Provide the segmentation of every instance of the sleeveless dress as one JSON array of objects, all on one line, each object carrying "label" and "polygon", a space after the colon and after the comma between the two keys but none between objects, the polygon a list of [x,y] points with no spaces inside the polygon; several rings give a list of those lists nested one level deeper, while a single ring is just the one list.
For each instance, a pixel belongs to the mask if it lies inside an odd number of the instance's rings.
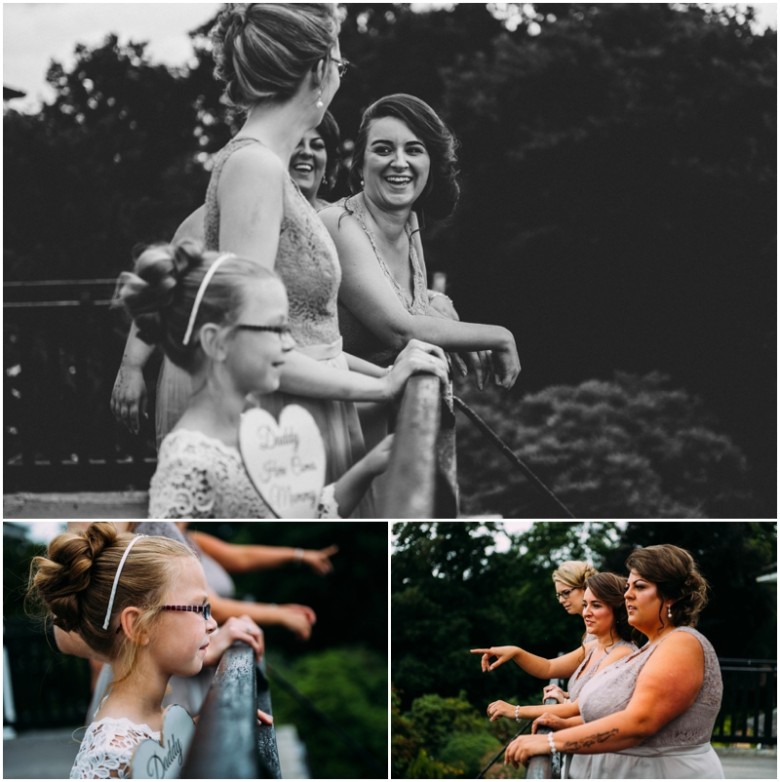
[{"label": "sleeveless dress", "polygon": [[[257,492],[247,473],[238,449],[197,431],[177,429],[166,436],[159,450],[157,466],[149,487],[149,518],[190,520],[197,519],[248,519],[275,518],[273,513]],[[327,484],[320,493],[317,518],[339,519],[334,484]]]},{"label": "sleeveless dress", "polygon": [[[409,261],[412,277],[412,291],[403,291],[383,259],[374,236],[368,226],[364,209],[361,203],[352,197],[347,197],[336,204],[356,219],[368,238],[374,253],[375,259],[383,273],[388,285],[405,308],[412,315],[427,315],[430,311],[426,280],[412,238],[412,229],[411,222],[407,223],[405,229],[409,242]],[[357,318],[343,302],[339,301],[339,317],[345,350],[349,353],[381,366],[386,366],[393,363],[399,351],[386,345]]]},{"label": "sleeveless dress", "polygon": [[125,718],[104,718],[90,724],[87,729],[70,773],[69,778],[76,779],[131,778],[130,762],[136,749],[145,739],[161,740],[160,731],[153,731],[147,724],[137,724]]},{"label": "sleeveless dress", "polygon": [[[571,676],[568,682],[567,687],[569,695],[569,699],[572,703],[577,700],[579,695],[586,683],[590,681],[599,673],[598,668],[601,660],[595,661],[591,667],[585,670],[586,667],[598,648],[595,643],[587,653],[583,660]],[[563,765],[562,778],[570,778],[570,767],[573,756],[569,754],[563,754]],[[627,647],[636,650],[635,644],[624,640],[620,640],[614,644],[610,652],[618,648]]]},{"label": "sleeveless dress", "polygon": [[[283,188],[283,214],[275,267],[287,290],[290,310],[290,324],[297,350],[326,365],[349,371],[339,330],[337,297],[341,274],[335,245],[316,212],[287,173]],[[294,403],[302,406],[312,414],[322,434],[326,455],[326,483],[333,483],[365,455],[365,444],[354,403],[304,397],[277,392],[259,397],[259,405],[277,418],[285,405]],[[177,422],[187,405],[191,391],[189,376],[166,360],[158,384],[157,433],[160,441]],[[216,157],[206,196],[205,237],[206,249],[219,251],[219,229],[220,219],[217,191],[224,164],[234,152],[251,144],[261,144],[256,138],[233,138]],[[369,491],[353,516],[359,518],[375,518],[373,502]]]},{"label": "sleeveless dress", "polygon": [[[704,652],[704,679],[696,700],[690,708],[672,720],[657,733],[636,746],[618,752],[573,756],[570,768],[570,778],[587,779],[638,779],[691,778],[710,779],[725,778],[720,762],[710,743],[711,734],[720,708],[723,688],[719,664],[714,648],[706,638],[691,627],[678,627],[672,632],[683,632],[693,635],[700,643]],[[647,661],[664,639],[655,643],[646,645],[633,654],[608,667],[584,685],[579,695],[580,711],[586,724],[624,709],[631,699],[639,676]]]}]

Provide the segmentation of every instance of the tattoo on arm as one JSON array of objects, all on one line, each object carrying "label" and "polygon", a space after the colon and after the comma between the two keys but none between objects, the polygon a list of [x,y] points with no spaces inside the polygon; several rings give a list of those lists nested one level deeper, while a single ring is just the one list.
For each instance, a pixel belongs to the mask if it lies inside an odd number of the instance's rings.
[{"label": "tattoo on arm", "polygon": [[619,729],[615,728],[609,731],[594,734],[580,741],[566,742],[560,751],[565,752],[575,752],[604,742],[613,736],[619,733]]}]

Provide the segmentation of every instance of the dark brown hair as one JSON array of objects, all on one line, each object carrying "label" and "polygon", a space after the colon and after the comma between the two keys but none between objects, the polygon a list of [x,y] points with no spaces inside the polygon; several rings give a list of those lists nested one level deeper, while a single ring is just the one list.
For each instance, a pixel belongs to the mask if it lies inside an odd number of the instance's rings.
[{"label": "dark brown hair", "polygon": [[[635,549],[626,560],[626,567],[637,572],[642,578],[655,584],[661,600],[673,600],[671,607],[671,622],[676,626],[695,626],[701,611],[707,603],[708,583],[700,573],[691,553],[670,543]],[[662,624],[666,617],[661,617]]]},{"label": "dark brown hair", "polygon": [[371,123],[378,118],[392,117],[404,122],[415,135],[423,142],[430,157],[431,164],[428,182],[414,205],[415,210],[435,218],[443,218],[451,215],[457,205],[460,190],[457,178],[458,174],[455,137],[433,109],[419,98],[406,94],[394,94],[380,99],[367,108],[363,115],[355,144],[349,180],[351,191],[356,194],[362,189],[361,180],[368,135]]}]

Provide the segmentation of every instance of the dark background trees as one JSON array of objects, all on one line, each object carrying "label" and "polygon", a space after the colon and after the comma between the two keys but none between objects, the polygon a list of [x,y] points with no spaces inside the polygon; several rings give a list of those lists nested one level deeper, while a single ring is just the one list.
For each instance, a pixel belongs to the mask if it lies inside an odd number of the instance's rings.
[{"label": "dark background trees", "polygon": [[[708,441],[730,442],[724,469],[705,473],[704,484],[725,486],[718,500],[705,502],[683,482],[668,489],[685,515],[775,517],[776,473],[775,429],[776,31],[755,31],[751,13],[691,4],[462,4],[419,12],[409,4],[352,4],[345,5],[341,41],[345,56],[356,63],[331,106],[347,140],[354,137],[360,113],[369,102],[389,92],[409,91],[431,102],[459,137],[463,190],[459,211],[449,223],[424,228],[429,270],[446,272],[451,292],[464,319],[505,323],[517,337],[524,371],[515,389],[489,405],[505,407],[503,419],[521,416],[523,399],[555,385],[576,388],[585,382],[614,383],[616,371],[643,377],[660,371],[669,388],[696,400],[697,428],[707,430],[681,470],[697,471],[699,461],[721,462],[720,450],[708,451]],[[128,265],[135,244],[169,238],[180,221],[204,199],[208,159],[237,126],[219,100],[206,37],[208,24],[193,33],[196,67],[170,70],[149,61],[142,44],[119,45],[113,36],[93,51],[81,47],[70,72],[54,63],[48,75],[57,99],[34,116],[5,116],[5,192],[5,279],[111,277]],[[601,484],[598,469],[582,485],[596,481],[594,495],[578,514],[631,516],[638,507]],[[464,498],[483,512],[498,512],[526,501],[470,487]],[[651,485],[656,477],[627,460],[618,482]],[[584,444],[601,434],[591,421],[582,430]],[[553,458],[547,480],[562,474]]]},{"label": "dark background trees", "polygon": [[756,577],[776,570],[777,531],[775,522],[575,522],[536,522],[524,533],[506,534],[503,522],[406,522],[393,524],[394,539],[391,566],[391,679],[393,687],[392,738],[393,773],[398,777],[476,776],[472,763],[496,753],[518,728],[509,720],[489,726],[483,712],[488,703],[499,698],[515,703],[538,703],[544,683],[507,664],[488,674],[481,673],[478,657],[469,653],[470,648],[513,643],[548,658],[576,648],[582,637],[581,619],[567,615],[556,602],[550,574],[565,559],[590,559],[599,570],[625,573],[625,557],[635,547],[668,542],[690,550],[710,584],[710,602],[703,612],[698,627],[712,642],[719,657],[776,658],[776,585],[756,583]]}]

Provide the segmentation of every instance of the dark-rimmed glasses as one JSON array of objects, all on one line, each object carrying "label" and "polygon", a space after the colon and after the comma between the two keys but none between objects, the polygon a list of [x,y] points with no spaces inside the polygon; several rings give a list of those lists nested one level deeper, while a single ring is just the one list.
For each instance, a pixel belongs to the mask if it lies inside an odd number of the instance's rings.
[{"label": "dark-rimmed glasses", "polygon": [[342,78],[352,64],[347,58],[339,59],[331,57],[331,61],[337,65],[339,77]]},{"label": "dark-rimmed glasses", "polygon": [[161,610],[198,613],[203,615],[205,621],[208,621],[211,617],[211,603],[206,603],[201,605],[164,605],[160,606]]},{"label": "dark-rimmed glasses", "polygon": [[556,599],[560,601],[568,598],[573,591],[575,591],[575,588],[568,589],[559,591],[561,592],[556,592]]},{"label": "dark-rimmed glasses", "polygon": [[258,332],[269,332],[278,334],[282,338],[286,337],[291,338],[292,336],[292,331],[290,325],[281,325],[275,326],[269,325],[237,324],[236,329]]}]

